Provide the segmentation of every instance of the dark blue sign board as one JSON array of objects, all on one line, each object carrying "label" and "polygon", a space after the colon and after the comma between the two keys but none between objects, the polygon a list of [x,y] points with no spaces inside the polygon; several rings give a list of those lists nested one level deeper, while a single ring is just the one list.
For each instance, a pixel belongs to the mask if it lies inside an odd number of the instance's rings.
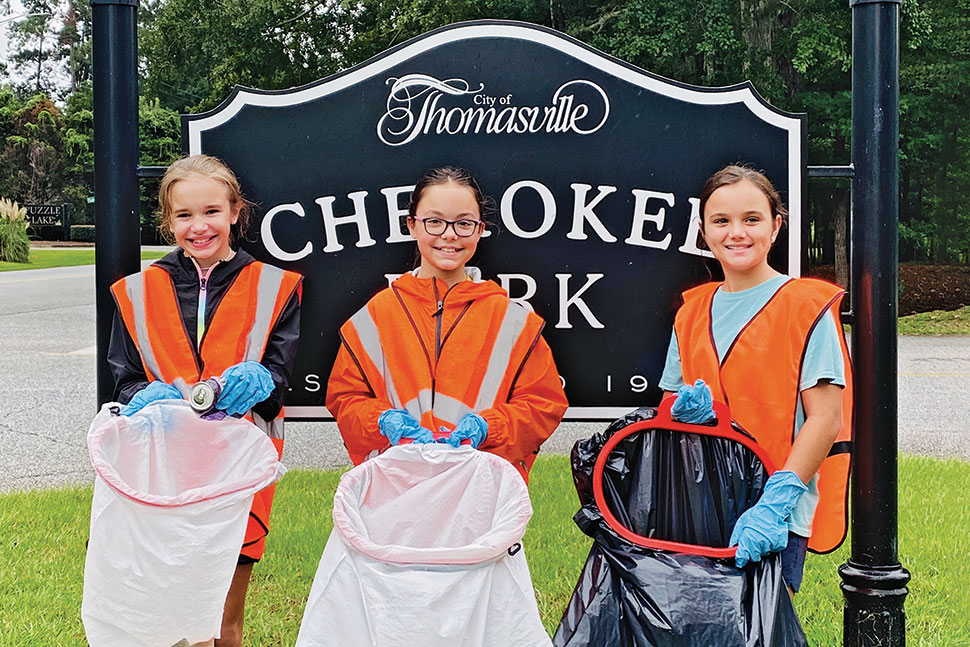
[{"label": "dark blue sign board", "polygon": [[328,418],[323,393],[338,345],[337,328],[392,278],[413,268],[415,248],[402,225],[411,186],[427,169],[450,164],[468,168],[495,202],[495,229],[483,240],[473,264],[508,289],[511,298],[526,300],[547,322],[544,334],[554,352],[571,405],[566,419],[612,419],[634,407],[657,401],[659,380],[680,291],[708,279],[707,253],[697,247],[698,194],[706,177],[727,163],[745,162],[765,171],[790,207],[790,225],[776,247],[774,265],[795,276],[800,274],[805,162],[806,117],[771,108],[748,83],[711,90],[666,80],[611,57],[555,31],[523,23],[484,21],[451,25],[405,43],[343,73],[297,89],[274,93],[240,88],[211,113],[183,116],[183,140],[189,153],[209,153],[225,160],[237,173],[248,197],[258,204],[246,248],[258,258],[305,274],[302,340],[287,409],[289,418]]}]

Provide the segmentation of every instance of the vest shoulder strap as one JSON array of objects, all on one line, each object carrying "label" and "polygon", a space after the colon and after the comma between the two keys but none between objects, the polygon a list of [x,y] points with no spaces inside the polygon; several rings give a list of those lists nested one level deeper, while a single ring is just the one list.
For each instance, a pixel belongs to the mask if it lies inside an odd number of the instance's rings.
[{"label": "vest shoulder strap", "polygon": [[259,361],[265,351],[270,335],[283,309],[301,284],[302,275],[257,261],[243,268],[251,273],[259,272],[254,285],[248,292],[255,291],[256,305],[251,327],[247,336],[243,361]]},{"label": "vest shoulder strap", "polygon": [[704,300],[704,297],[711,295],[722,285],[722,282],[710,282],[688,289],[681,294],[685,304],[694,300]]},{"label": "vest shoulder strap", "polygon": [[116,282],[111,288],[123,320],[140,353],[148,379],[174,382],[177,378],[194,379],[198,370],[194,355],[181,318],[177,300],[170,276],[164,269],[153,265],[138,273],[130,275]]}]

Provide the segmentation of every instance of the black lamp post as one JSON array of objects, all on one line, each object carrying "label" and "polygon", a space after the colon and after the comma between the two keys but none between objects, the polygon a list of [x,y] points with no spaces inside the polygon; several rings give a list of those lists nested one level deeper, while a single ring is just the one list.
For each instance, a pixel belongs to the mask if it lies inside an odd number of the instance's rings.
[{"label": "black lamp post", "polygon": [[855,448],[852,490],[852,548],[850,560],[839,569],[845,598],[844,621],[844,647],[900,647],[905,645],[905,616],[903,606],[909,574],[897,560],[897,419],[898,147],[899,134],[898,33],[900,0],[850,0],[853,18],[852,137],[853,184],[852,257],[853,360],[860,378],[855,381]]},{"label": "black lamp post", "polygon": [[106,357],[115,306],[109,288],[115,280],[138,271],[140,264],[139,190],[137,172],[138,156],[137,27],[138,0],[92,0],[94,114],[96,274],[97,342],[98,355],[97,376],[99,405],[112,399],[113,382]]}]

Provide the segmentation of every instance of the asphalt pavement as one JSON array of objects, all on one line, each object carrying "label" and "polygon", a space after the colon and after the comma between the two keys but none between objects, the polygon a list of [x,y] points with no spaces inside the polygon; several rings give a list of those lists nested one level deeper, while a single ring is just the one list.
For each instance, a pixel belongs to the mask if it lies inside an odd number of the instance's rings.
[{"label": "asphalt pavement", "polygon": [[[96,412],[94,266],[0,272],[0,409],[0,491],[92,483],[93,477],[84,440],[91,420]],[[899,448],[906,453],[970,460],[970,408],[966,405],[970,388],[970,337],[899,337]],[[349,463],[334,423],[289,422],[283,463],[292,468],[332,468]],[[548,452],[568,452],[575,440],[602,429],[606,423],[563,423],[542,449]]]}]

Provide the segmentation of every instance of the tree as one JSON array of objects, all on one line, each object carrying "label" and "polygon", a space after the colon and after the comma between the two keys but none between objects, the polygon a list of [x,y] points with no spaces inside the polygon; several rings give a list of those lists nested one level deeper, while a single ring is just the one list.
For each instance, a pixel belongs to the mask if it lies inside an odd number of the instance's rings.
[{"label": "tree", "polygon": [[13,133],[7,137],[0,159],[0,167],[6,169],[5,177],[0,178],[0,193],[16,200],[23,204],[40,204],[49,203],[59,196],[64,182],[64,165],[63,144],[60,128],[60,115],[56,105],[45,95],[34,96],[14,117]]},{"label": "tree", "polygon": [[336,59],[344,67],[352,66],[380,53],[386,49],[431,30],[456,22],[488,18],[496,18],[526,21],[549,26],[552,2],[537,0],[454,0],[447,2],[432,0],[410,0],[403,2],[383,0],[359,0],[355,2],[343,2],[335,13],[337,30],[340,35]]},{"label": "tree", "polygon": [[[484,18],[523,20],[556,28],[619,58],[666,77],[701,86],[724,86],[750,79],[763,98],[782,109],[808,113],[808,160],[810,164],[848,164],[851,150],[851,11],[842,0],[707,0],[699,4],[673,0],[385,0],[141,0],[140,11],[142,163],[163,163],[178,146],[177,113],[209,110],[227,98],[235,84],[274,90],[303,85],[343,70],[408,39],[452,22]],[[970,263],[970,145],[970,0],[908,0],[902,4],[900,251],[900,259]],[[10,66],[27,75],[27,88],[17,88],[21,102],[39,87],[52,89],[52,71],[59,61],[67,61],[71,80],[61,118],[67,183],[86,193],[90,170],[90,6],[79,0],[24,0],[26,11],[56,15],[61,4],[64,28],[56,35],[51,16],[35,16],[15,24]],[[849,183],[812,181],[809,206],[813,235],[825,241],[824,262],[834,262],[846,279]],[[0,146],[13,134],[10,115],[21,108],[9,91],[0,88]],[[7,181],[13,170],[0,167],[0,187]]]},{"label": "tree", "polygon": [[179,111],[198,111],[211,108],[226,98],[234,85],[275,89],[303,85],[338,70],[338,35],[335,25],[334,2],[305,0],[170,0],[151,9],[141,34],[141,54],[147,62],[142,85],[146,95],[159,98],[161,106]]},{"label": "tree", "polygon": [[72,221],[78,224],[94,223],[93,211],[87,203],[87,198],[94,195],[93,178],[94,149],[93,124],[93,96],[92,81],[85,80],[69,95],[62,116],[62,135],[65,165],[65,182],[62,192],[62,199],[70,205]]},{"label": "tree", "polygon": [[966,203],[970,190],[970,0],[921,0],[914,21],[923,28],[914,47],[903,48],[901,58],[901,173],[900,218],[901,258],[970,264],[970,206]]},{"label": "tree", "polygon": [[70,80],[70,87],[69,92],[74,92],[80,84],[92,79],[92,36],[91,32],[92,16],[92,10],[89,2],[79,2],[75,0],[68,0],[64,15],[64,23],[59,35],[60,51],[60,58],[66,61]]},{"label": "tree", "polygon": [[[141,97],[139,103],[139,146],[140,164],[147,166],[166,166],[178,159],[181,153],[181,125],[179,113],[161,106],[158,98],[151,100]],[[144,180],[140,183],[140,205],[142,228],[153,228],[157,226],[155,212],[158,207],[157,199],[160,180],[156,179]]]},{"label": "tree", "polygon": [[29,93],[53,95],[56,91],[55,74],[55,67],[59,52],[58,36],[55,30],[55,18],[58,8],[58,0],[26,0],[23,4],[27,15],[9,25],[12,53],[10,57],[13,70],[25,75],[26,80],[23,84],[24,91]]}]

